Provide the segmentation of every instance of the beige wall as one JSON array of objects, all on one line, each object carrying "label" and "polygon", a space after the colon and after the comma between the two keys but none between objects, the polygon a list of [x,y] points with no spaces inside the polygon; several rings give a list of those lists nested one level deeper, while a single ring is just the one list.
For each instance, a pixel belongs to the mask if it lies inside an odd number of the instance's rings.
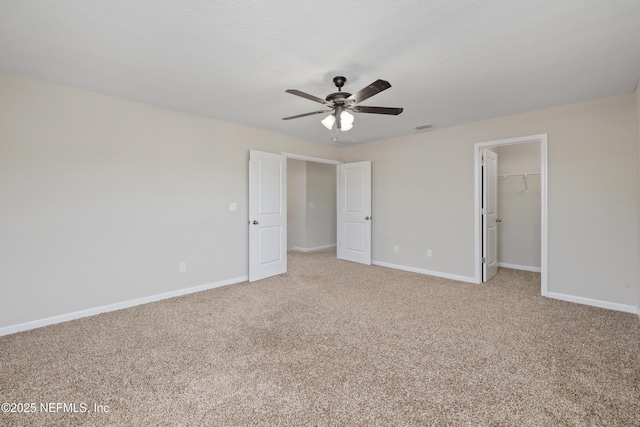
[{"label": "beige wall", "polygon": [[[200,285],[246,276],[248,272],[248,149],[278,152],[282,151],[339,160],[342,153],[338,147],[310,142],[211,119],[15,75],[0,73],[0,198],[2,205],[0,228],[0,281],[2,288],[0,303],[0,327]],[[187,273],[178,273],[179,262],[187,262]],[[229,212],[229,203],[238,203],[238,212]]]},{"label": "beige wall", "polygon": [[301,160],[291,159],[287,159],[287,202],[288,206],[287,215],[287,226],[288,250],[295,248],[302,248],[306,247],[306,220],[307,212],[306,208],[307,192],[307,185],[306,162]]},{"label": "beige wall", "polygon": [[[548,199],[549,225],[549,292],[633,306],[638,300],[638,192],[635,94],[629,94],[548,109],[450,128],[419,133],[406,137],[345,148],[344,161],[373,160],[373,259],[379,261],[468,277],[474,277],[474,208],[473,143],[544,133],[548,133],[549,189]],[[401,251],[393,253],[393,245],[399,245]],[[426,256],[427,248],[432,250],[432,258]]]},{"label": "beige wall", "polygon": [[[629,94],[417,134],[392,140],[344,148],[314,143],[207,118],[0,72],[0,198],[2,205],[0,228],[0,328],[95,307],[246,276],[248,252],[247,211],[249,149],[292,152],[320,158],[373,161],[373,258],[378,261],[468,277],[474,275],[473,143],[543,133],[549,134],[549,291],[621,304],[640,305],[638,229],[640,218],[638,210],[639,94]],[[178,263],[187,262],[187,273],[178,273]],[[238,212],[229,212],[229,203],[238,203]]]},{"label": "beige wall", "polygon": [[337,200],[336,189],[336,166],[334,165],[312,162],[307,162],[307,236],[305,248],[317,248],[336,244],[337,234],[337,209],[336,204]]}]

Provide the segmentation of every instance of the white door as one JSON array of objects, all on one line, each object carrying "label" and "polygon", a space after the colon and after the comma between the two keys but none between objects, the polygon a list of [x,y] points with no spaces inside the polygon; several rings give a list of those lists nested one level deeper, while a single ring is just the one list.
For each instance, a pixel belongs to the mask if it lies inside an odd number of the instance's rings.
[{"label": "white door", "polygon": [[287,272],[287,224],[286,157],[282,155],[250,150],[249,173],[249,282]]},{"label": "white door", "polygon": [[492,278],[497,272],[498,231],[497,202],[497,167],[498,157],[497,153],[488,149],[483,149],[483,184],[482,188],[483,200],[483,213],[482,217],[483,241],[483,283]]},{"label": "white door", "polygon": [[337,193],[338,197],[337,204],[338,211],[337,226],[337,258],[369,265],[371,265],[371,161],[361,162],[337,165]]}]

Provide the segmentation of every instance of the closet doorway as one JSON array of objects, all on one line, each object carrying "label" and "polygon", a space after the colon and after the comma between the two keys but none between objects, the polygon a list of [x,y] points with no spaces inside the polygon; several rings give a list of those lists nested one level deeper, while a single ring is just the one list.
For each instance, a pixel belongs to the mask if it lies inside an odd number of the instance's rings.
[{"label": "closet doorway", "polygon": [[[484,251],[493,244],[496,248],[492,261],[498,266],[541,272],[541,294],[546,297],[548,286],[547,257],[548,250],[547,203],[547,134],[522,137],[474,144],[475,156],[475,245],[476,249],[475,278],[476,284],[485,281],[486,263],[489,257]],[[486,191],[483,179],[483,155],[486,149],[490,149],[497,154],[497,183],[494,189],[497,196],[497,212],[490,212],[484,207]],[[497,229],[497,236],[486,231]],[[494,241],[487,241],[490,236],[494,237]]]}]

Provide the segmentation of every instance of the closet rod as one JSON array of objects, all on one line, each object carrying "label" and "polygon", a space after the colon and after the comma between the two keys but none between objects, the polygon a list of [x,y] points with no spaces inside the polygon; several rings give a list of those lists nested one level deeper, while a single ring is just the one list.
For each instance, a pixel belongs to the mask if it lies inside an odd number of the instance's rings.
[{"label": "closet rod", "polygon": [[499,177],[504,178],[518,176],[525,176],[523,177],[540,175],[542,174],[538,173],[516,173],[514,174],[502,174],[498,175]]},{"label": "closet rod", "polygon": [[500,177],[505,178],[510,177],[521,176],[523,180],[523,183],[525,188],[525,192],[529,192],[527,180],[526,178],[529,176],[540,175],[540,173],[520,173],[518,174],[509,174],[497,175]]}]

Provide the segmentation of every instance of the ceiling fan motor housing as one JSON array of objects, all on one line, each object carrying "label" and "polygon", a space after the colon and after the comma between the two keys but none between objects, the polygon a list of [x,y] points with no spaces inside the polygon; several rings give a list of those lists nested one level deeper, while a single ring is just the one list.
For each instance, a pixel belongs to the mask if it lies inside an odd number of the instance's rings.
[{"label": "ceiling fan motor housing", "polygon": [[346,92],[342,92],[341,89],[345,84],[347,79],[342,76],[336,76],[332,79],[334,83],[338,89],[338,92],[333,93],[329,95],[325,98],[327,101],[332,102],[336,105],[345,105],[345,99],[352,95]]},{"label": "ceiling fan motor housing", "polygon": [[330,102],[334,102],[336,105],[340,105],[345,103],[345,99],[352,95],[351,94],[346,92],[336,92],[327,96],[325,99]]}]

